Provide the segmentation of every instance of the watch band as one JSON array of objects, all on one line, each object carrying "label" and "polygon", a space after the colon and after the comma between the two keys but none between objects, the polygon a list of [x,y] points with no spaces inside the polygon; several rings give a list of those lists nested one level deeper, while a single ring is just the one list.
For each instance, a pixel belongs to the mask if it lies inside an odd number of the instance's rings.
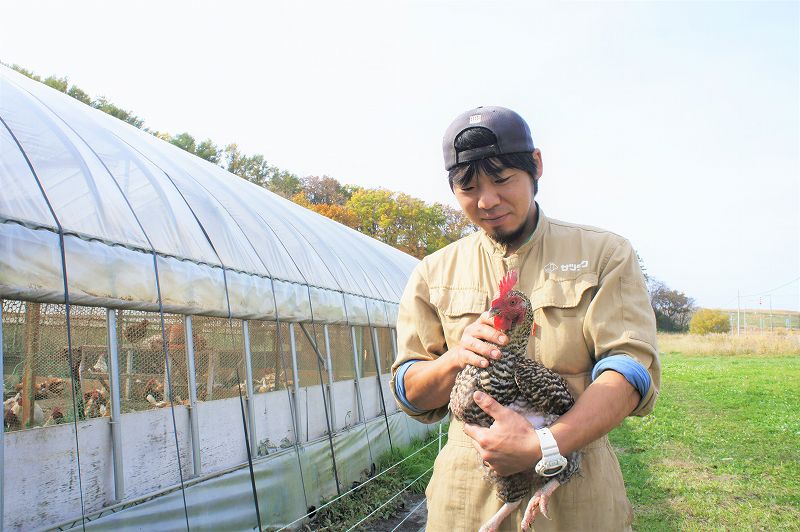
[{"label": "watch band", "polygon": [[540,442],[542,453],[542,459],[544,459],[553,456],[561,456],[557,443],[549,428],[541,428],[536,430]]}]

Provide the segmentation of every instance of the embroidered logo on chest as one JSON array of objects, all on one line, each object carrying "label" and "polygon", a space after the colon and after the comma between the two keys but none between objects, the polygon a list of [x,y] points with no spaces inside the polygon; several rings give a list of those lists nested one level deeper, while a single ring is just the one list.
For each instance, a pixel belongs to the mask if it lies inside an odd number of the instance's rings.
[{"label": "embroidered logo on chest", "polygon": [[558,265],[552,262],[548,263],[543,269],[546,273],[552,273],[558,270],[563,271],[561,272],[578,271],[588,268],[590,263],[585,259],[578,263],[570,263]]}]

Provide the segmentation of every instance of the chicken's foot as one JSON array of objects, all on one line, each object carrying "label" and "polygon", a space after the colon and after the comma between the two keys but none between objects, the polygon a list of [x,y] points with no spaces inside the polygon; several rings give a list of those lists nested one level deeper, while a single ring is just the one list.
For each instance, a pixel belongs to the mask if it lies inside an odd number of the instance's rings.
[{"label": "chicken's foot", "polygon": [[533,523],[536,516],[539,511],[548,519],[550,519],[547,513],[547,504],[554,491],[560,486],[560,481],[553,479],[546,483],[543,487],[536,491],[530,501],[526,509],[521,525],[523,531],[528,531]]},{"label": "chicken's foot", "polygon": [[495,515],[480,528],[479,532],[496,532],[505,518],[517,509],[521,502],[519,499],[518,501],[505,503]]}]

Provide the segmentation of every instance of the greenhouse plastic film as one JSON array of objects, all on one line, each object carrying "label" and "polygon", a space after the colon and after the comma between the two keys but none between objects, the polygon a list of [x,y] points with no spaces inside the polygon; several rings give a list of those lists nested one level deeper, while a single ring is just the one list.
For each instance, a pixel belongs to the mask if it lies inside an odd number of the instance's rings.
[{"label": "greenhouse plastic film", "polygon": [[347,319],[343,306],[343,295],[339,292],[319,288],[311,287],[310,290],[314,321],[324,323],[346,323]]},{"label": "greenhouse plastic film", "polygon": [[16,137],[30,161],[59,220],[64,229],[136,247],[148,248],[147,241],[134,216],[112,178],[97,157],[71,129],[48,109],[24,91],[11,83],[3,82],[2,86],[3,96],[0,100],[0,114]]},{"label": "greenhouse plastic film", "polygon": [[[180,192],[190,209],[190,216],[179,219],[179,223],[200,224],[210,240],[221,262],[228,268],[265,275],[270,273],[248,240],[243,231],[230,214],[198,179],[201,174],[193,168],[188,168],[184,161],[190,155],[175,146],[140,131],[121,121],[108,117],[106,127],[122,140],[129,144],[142,153],[168,176]],[[207,185],[216,187],[224,185],[218,182]],[[254,238],[258,235],[250,235]]]},{"label": "greenhouse plastic film", "polygon": [[283,321],[311,321],[312,318],[309,303],[308,288],[302,284],[291,283],[275,280],[274,285],[275,295],[279,312],[279,318]]},{"label": "greenhouse plastic film", "polygon": [[35,179],[21,151],[9,132],[4,126],[0,125],[0,188],[3,192],[0,196],[0,217],[41,225],[52,228],[56,227],[55,221],[39,189]]},{"label": "greenhouse plastic film", "polygon": [[345,303],[348,317],[348,322],[352,325],[369,325],[369,316],[367,310],[367,304],[365,298],[351,294],[344,294]]},{"label": "greenhouse plastic film", "polygon": [[12,223],[0,223],[0,297],[12,299],[21,298],[44,302],[64,302],[64,297],[59,238],[57,234],[46,230],[35,230]]},{"label": "greenhouse plastic film", "polygon": [[395,303],[386,302],[385,307],[389,326],[394,328],[396,327],[399,309],[399,305]]},{"label": "greenhouse plastic film", "polygon": [[274,320],[276,316],[275,307],[275,300],[270,279],[228,270],[226,274],[232,316],[243,319],[259,319]]},{"label": "greenhouse plastic film", "polygon": [[64,239],[69,287],[71,300],[76,303],[97,305],[116,300],[116,306],[123,304],[129,308],[157,310],[157,296],[154,263],[152,254],[132,250],[119,246],[109,246],[97,241],[87,241],[67,234]]},{"label": "greenhouse plastic film", "polygon": [[370,324],[375,327],[385,327],[389,325],[384,304],[384,302],[371,299],[367,299],[367,308],[368,308]]},{"label": "greenhouse plastic film", "polygon": [[225,282],[221,268],[177,260],[173,258],[158,256],[158,269],[161,292],[163,300],[164,310],[175,313],[194,314],[202,313],[208,315],[227,317],[228,313],[227,302],[225,292]]},{"label": "greenhouse plastic film", "polygon": [[28,81],[25,86],[33,95],[47,100],[49,106],[57,116],[66,121],[97,156],[116,181],[123,194],[132,207],[150,240],[157,251],[195,260],[215,264],[218,260],[179,192],[162,170],[114,135],[109,135],[102,125],[111,117],[105,113],[92,109],[72,98],[48,98],[50,89],[41,84]]}]

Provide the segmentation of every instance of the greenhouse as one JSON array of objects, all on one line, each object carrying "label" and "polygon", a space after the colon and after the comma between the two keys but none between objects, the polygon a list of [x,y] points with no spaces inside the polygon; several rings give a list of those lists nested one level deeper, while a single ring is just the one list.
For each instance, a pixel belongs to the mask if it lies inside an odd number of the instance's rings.
[{"label": "greenhouse", "polygon": [[378,456],[427,432],[428,428],[398,411],[388,390],[389,370],[396,353],[395,326],[399,297],[417,259],[299,206],[126,123],[0,65],[0,299],[2,303],[0,373],[3,377],[4,420],[0,434],[0,523],[5,531],[51,529],[250,529],[262,527],[283,527],[373,473]]}]

